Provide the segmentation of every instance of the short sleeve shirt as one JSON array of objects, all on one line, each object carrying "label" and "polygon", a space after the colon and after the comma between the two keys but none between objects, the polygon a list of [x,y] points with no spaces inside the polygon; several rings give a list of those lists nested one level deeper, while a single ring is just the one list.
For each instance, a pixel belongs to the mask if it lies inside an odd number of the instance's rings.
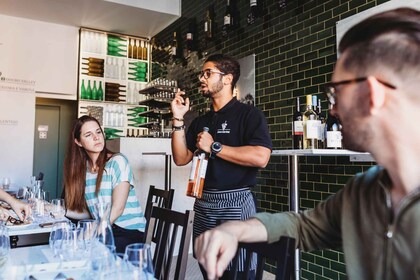
[{"label": "short sleeve shirt", "polygon": [[112,193],[115,187],[122,182],[128,182],[130,185],[130,189],[124,210],[121,216],[116,219],[115,224],[123,228],[127,229],[144,231],[145,229],[146,221],[138,200],[136,196],[133,184],[134,182],[133,174],[127,158],[121,154],[116,154],[106,163],[98,196],[95,195],[97,174],[87,170],[86,175],[86,182],[85,197],[90,213],[94,214],[94,204],[98,203],[99,201],[104,202],[112,203]]},{"label": "short sleeve shirt", "polygon": [[[196,118],[189,127],[186,136],[188,149],[193,153],[196,149],[196,140],[198,133],[203,132],[203,127],[207,127],[214,140],[224,145],[235,147],[246,146],[262,146],[272,150],[272,143],[265,117],[262,111],[253,106],[241,103],[235,97],[216,113],[213,109],[204,115]],[[255,185],[258,168],[238,165],[217,157],[214,159],[209,159],[205,181],[204,189],[226,190],[240,188]]]}]

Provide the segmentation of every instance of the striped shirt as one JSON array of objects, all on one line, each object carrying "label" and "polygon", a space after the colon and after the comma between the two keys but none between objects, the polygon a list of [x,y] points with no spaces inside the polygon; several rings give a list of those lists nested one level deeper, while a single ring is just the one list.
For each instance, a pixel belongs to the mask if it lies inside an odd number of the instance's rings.
[{"label": "striped shirt", "polygon": [[133,185],[134,181],[132,170],[126,157],[121,154],[116,154],[106,163],[98,196],[95,195],[97,174],[87,170],[86,175],[86,182],[85,197],[90,213],[94,214],[94,205],[100,201],[105,202],[112,203],[112,193],[115,187],[122,182],[129,182],[130,186],[130,190],[123,213],[117,219],[114,223],[120,227],[127,229],[134,230],[144,231],[146,223],[145,217],[135,193],[135,190]]}]

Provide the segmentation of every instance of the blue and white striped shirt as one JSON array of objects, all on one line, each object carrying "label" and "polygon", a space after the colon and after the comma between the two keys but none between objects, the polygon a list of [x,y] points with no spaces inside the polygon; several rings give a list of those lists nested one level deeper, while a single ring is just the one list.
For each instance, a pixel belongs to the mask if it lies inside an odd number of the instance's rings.
[{"label": "blue and white striped shirt", "polygon": [[143,231],[145,230],[146,222],[145,217],[135,193],[135,190],[133,185],[134,181],[132,170],[126,157],[122,154],[116,154],[106,163],[98,196],[95,195],[95,191],[97,175],[96,173],[91,173],[88,169],[86,173],[86,182],[85,197],[89,210],[93,215],[94,211],[94,205],[99,202],[107,202],[112,203],[112,192],[117,185],[122,182],[129,182],[130,186],[130,190],[124,210],[122,214],[114,223],[120,227],[127,229]]}]

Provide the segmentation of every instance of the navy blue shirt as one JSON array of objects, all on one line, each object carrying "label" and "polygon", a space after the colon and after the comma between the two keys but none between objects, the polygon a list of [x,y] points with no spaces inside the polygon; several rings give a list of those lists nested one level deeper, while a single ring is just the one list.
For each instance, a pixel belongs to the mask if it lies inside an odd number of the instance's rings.
[{"label": "navy blue shirt", "polygon": [[[216,113],[211,106],[211,111],[194,119],[189,127],[186,135],[187,145],[188,149],[193,152],[197,149],[196,144],[197,134],[203,131],[203,127],[207,127],[214,140],[224,145],[235,147],[244,146],[262,146],[272,150],[272,143],[265,117],[261,110],[253,106],[241,103],[235,97]],[[226,161],[216,156],[214,159],[209,159],[205,181],[204,189],[229,190],[255,185],[258,168],[243,166]]]}]

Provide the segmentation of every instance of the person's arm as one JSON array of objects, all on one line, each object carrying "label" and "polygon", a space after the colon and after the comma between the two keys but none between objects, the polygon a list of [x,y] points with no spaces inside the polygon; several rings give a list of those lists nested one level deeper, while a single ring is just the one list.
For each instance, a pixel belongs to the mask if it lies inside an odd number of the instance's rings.
[{"label": "person's arm", "polygon": [[130,184],[126,181],[120,183],[113,189],[112,196],[112,207],[110,217],[110,221],[112,225],[120,216],[121,216],[124,211],[125,207],[128,197],[130,189]]},{"label": "person's arm", "polygon": [[217,277],[221,277],[223,273],[233,257],[235,256],[237,250],[238,242],[260,242],[267,241],[267,231],[263,224],[257,219],[252,218],[245,221],[232,221],[226,222],[217,227],[202,234],[195,240],[195,251],[196,257],[200,264],[204,267],[207,272],[208,279],[214,279]]},{"label": "person's arm", "polygon": [[31,210],[30,205],[19,200],[13,197],[6,192],[4,190],[0,189],[0,200],[4,201],[9,204],[14,211],[17,215],[19,219],[19,220],[23,221],[28,217],[31,215]]},{"label": "person's arm", "polygon": [[[185,127],[184,129],[174,130],[171,137],[172,139],[171,143],[173,159],[176,165],[180,166],[188,164],[191,160],[194,154],[188,149],[187,145],[185,131]],[[184,126],[184,116],[189,109],[189,99],[182,96],[186,94],[182,91],[178,91],[175,96],[171,104],[171,108],[173,115],[173,127],[180,127]]]}]

